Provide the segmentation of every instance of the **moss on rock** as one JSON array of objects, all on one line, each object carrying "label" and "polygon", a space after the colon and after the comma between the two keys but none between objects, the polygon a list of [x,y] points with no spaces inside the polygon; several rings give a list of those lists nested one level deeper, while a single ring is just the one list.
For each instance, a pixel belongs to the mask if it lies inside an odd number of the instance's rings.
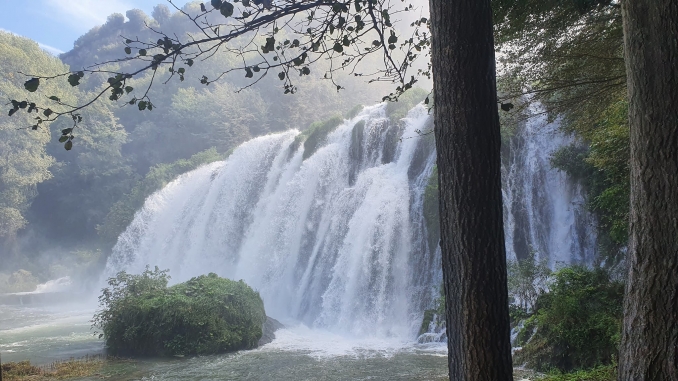
[{"label": "moss on rock", "polygon": [[290,147],[290,153],[295,152],[301,145],[303,142],[304,148],[303,159],[305,160],[311,156],[326,142],[327,136],[343,123],[344,119],[339,115],[336,115],[324,121],[312,123],[308,128],[297,135]]}]

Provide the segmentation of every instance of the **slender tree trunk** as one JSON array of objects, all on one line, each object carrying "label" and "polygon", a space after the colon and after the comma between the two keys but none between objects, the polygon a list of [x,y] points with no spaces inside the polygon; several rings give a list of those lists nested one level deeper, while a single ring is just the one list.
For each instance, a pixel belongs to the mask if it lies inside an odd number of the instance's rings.
[{"label": "slender tree trunk", "polygon": [[622,2],[622,8],[629,102],[631,189],[630,238],[627,262],[629,270],[625,294],[623,328],[619,359],[619,379],[636,381],[651,380],[678,380],[678,0],[627,0]]},{"label": "slender tree trunk", "polygon": [[478,380],[489,381],[512,380],[506,265],[502,212],[500,168],[500,133],[496,97],[494,46],[490,0],[430,0],[434,94],[434,114],[440,194],[441,240],[448,340],[450,381]]}]

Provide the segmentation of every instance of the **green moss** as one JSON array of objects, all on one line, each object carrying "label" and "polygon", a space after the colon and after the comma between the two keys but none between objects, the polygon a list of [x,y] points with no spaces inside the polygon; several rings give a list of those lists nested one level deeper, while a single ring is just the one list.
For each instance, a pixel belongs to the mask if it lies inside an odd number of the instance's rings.
[{"label": "green moss", "polygon": [[440,239],[439,199],[438,176],[437,164],[432,170],[424,195],[423,211],[428,235],[429,248],[433,251],[437,247]]},{"label": "green moss", "polygon": [[308,129],[305,130],[297,136],[291,146],[292,153],[303,143],[304,147],[303,159],[304,160],[311,156],[325,143],[327,136],[343,123],[344,119],[339,115],[336,115],[322,122],[315,122],[310,125]]},{"label": "green moss", "polygon": [[146,270],[142,275],[130,275],[123,272],[111,279],[100,300],[103,308],[94,318],[94,325],[102,330],[108,350],[115,354],[152,356],[195,355],[216,353],[255,348],[262,335],[262,326],[266,319],[263,303],[259,295],[242,281],[234,281],[222,278],[212,273],[193,278],[187,282],[167,287],[168,275],[156,267],[154,271]]},{"label": "green moss", "polygon": [[392,122],[396,122],[403,118],[405,118],[408,112],[418,104],[424,100],[429,94],[429,92],[423,89],[415,87],[407,91],[397,99],[399,100],[395,102],[388,102],[386,108],[386,114]]}]

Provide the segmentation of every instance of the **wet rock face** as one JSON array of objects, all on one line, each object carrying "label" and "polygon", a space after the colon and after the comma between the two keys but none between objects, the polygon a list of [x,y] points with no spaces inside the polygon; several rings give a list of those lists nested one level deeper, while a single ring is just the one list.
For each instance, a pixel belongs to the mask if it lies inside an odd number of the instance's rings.
[{"label": "wet rock face", "polygon": [[258,347],[262,346],[271,342],[275,339],[275,332],[280,329],[284,328],[284,325],[275,319],[267,316],[266,320],[263,325],[262,330],[262,336],[258,342]]}]

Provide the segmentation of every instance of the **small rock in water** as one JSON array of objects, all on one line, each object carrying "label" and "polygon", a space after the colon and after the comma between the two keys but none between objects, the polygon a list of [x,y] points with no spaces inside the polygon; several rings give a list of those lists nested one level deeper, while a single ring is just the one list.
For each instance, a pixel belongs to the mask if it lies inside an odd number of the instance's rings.
[{"label": "small rock in water", "polygon": [[284,325],[275,319],[272,318],[268,316],[262,328],[263,333],[262,336],[258,342],[258,346],[262,346],[271,342],[275,339],[275,332],[279,329],[284,328]]}]

